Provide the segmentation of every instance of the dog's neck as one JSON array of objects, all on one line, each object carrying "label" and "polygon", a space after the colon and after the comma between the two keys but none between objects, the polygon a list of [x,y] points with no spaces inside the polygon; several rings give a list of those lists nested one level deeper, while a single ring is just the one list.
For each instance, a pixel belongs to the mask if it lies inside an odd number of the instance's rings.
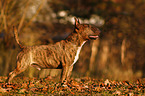
[{"label": "dog's neck", "polygon": [[86,40],[84,40],[80,34],[74,32],[70,34],[65,40],[66,42],[70,42],[74,44],[78,47],[83,46],[81,45],[85,43],[84,42],[88,41]]},{"label": "dog's neck", "polygon": [[74,32],[70,34],[65,40],[65,42],[70,43],[76,46],[77,48],[75,55],[75,57],[72,64],[71,63],[70,67],[74,65],[77,61],[79,59],[79,55],[83,45],[84,45],[87,40],[84,40],[82,36],[81,35],[81,34]]}]

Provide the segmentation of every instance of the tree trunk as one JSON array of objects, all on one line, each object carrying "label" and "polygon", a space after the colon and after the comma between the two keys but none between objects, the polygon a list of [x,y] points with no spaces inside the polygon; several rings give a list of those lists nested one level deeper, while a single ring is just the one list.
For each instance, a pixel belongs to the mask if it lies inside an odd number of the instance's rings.
[{"label": "tree trunk", "polygon": [[94,61],[95,63],[96,56],[98,52],[99,42],[99,40],[94,40],[96,41],[93,41],[92,45],[92,49],[90,50],[92,50],[90,59],[89,70],[90,72],[94,72],[95,71],[94,68]]}]

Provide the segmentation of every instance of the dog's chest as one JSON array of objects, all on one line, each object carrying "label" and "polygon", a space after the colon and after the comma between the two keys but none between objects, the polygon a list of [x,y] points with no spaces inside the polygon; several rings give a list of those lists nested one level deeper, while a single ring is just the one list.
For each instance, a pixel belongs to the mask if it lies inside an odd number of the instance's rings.
[{"label": "dog's chest", "polygon": [[75,64],[79,58],[79,55],[82,48],[86,41],[84,41],[80,47],[78,47],[74,60],[71,66]]}]

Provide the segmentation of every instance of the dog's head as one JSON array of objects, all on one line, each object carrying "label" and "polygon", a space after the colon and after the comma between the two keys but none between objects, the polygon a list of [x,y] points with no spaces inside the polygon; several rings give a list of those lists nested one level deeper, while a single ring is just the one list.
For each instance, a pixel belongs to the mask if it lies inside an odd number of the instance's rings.
[{"label": "dog's head", "polygon": [[87,24],[81,24],[80,25],[79,20],[78,21],[76,17],[75,20],[75,32],[79,33],[77,34],[82,34],[80,35],[84,38],[82,39],[88,40],[97,39],[99,37],[100,31],[96,26]]}]

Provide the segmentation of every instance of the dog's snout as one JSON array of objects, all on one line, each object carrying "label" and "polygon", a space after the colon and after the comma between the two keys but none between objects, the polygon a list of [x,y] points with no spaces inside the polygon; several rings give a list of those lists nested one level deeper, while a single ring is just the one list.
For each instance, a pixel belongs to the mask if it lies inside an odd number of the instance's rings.
[{"label": "dog's snout", "polygon": [[98,27],[97,30],[100,34],[101,32],[99,28]]},{"label": "dog's snout", "polygon": [[98,36],[101,32],[98,28],[97,28],[96,32]]}]

